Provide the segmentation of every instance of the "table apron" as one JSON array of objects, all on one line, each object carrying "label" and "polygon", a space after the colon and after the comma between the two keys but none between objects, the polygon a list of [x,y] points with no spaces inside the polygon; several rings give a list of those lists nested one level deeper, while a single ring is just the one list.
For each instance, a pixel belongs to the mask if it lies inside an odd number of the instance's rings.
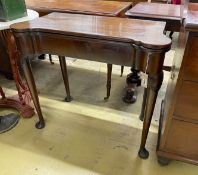
[{"label": "table apron", "polygon": [[[22,61],[26,58],[30,59],[41,54],[49,54],[69,57],[100,62],[117,65],[128,66],[144,72],[155,74],[161,72],[162,67],[163,65],[165,50],[161,50],[149,49],[137,45],[133,43],[116,40],[96,38],[91,38],[79,36],[73,36],[64,34],[41,32],[14,32],[14,34]],[[149,66],[147,66],[148,62],[148,54],[151,54],[149,61]]]},{"label": "table apron", "polygon": [[15,33],[16,42],[19,47],[22,46],[22,48],[18,48],[21,52],[23,57],[29,57],[32,55],[47,54],[51,54],[76,58],[94,61],[107,63],[111,64],[127,66],[132,66],[134,54],[134,49],[131,43],[99,39],[95,38],[89,38],[74,36],[63,35],[57,34],[31,32],[31,34],[27,32],[27,34],[21,33]]}]

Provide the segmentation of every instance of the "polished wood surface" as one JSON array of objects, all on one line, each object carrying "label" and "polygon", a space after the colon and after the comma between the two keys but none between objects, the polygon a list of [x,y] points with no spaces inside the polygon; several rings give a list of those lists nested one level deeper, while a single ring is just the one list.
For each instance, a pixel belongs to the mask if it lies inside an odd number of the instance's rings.
[{"label": "polished wood surface", "polygon": [[163,31],[166,24],[162,22],[150,21],[145,20],[143,21],[133,19],[121,18],[105,17],[99,16],[85,15],[57,13],[56,12],[40,18],[36,20],[31,21],[27,23],[20,23],[15,25],[13,30],[17,30],[17,32],[23,32],[31,30],[36,32],[37,31],[49,32],[48,31],[55,33],[73,35],[78,36],[117,41],[128,43],[134,42],[135,44],[144,46],[148,48],[159,49],[166,48],[170,46],[170,39],[164,36]]},{"label": "polished wood surface", "polygon": [[197,45],[198,41],[198,25],[197,21],[198,9],[198,4],[189,4],[189,10],[188,8],[187,18],[184,22],[184,26],[181,29],[178,41],[178,47],[176,51],[172,69],[170,78],[161,114],[160,124],[159,141],[157,152],[159,159],[160,163],[165,163],[168,159],[179,160],[198,165],[198,139],[197,135],[198,131],[198,110],[197,106],[198,102],[198,81],[197,77],[198,53]]},{"label": "polished wood surface", "polygon": [[191,44],[195,47],[191,48],[191,52],[189,53],[189,57],[191,57],[191,58],[186,64],[185,70],[184,71],[184,75],[183,79],[191,81],[193,81],[197,82],[198,80],[198,54],[197,50],[198,46],[197,38],[196,37],[191,39]]},{"label": "polished wood surface", "polygon": [[85,14],[101,15],[106,16],[119,16],[123,15],[125,11],[132,7],[132,2],[127,2],[111,1],[91,0],[42,0],[25,0],[27,8],[32,9],[38,12],[42,15],[44,15],[48,14],[52,12],[57,12]]},{"label": "polished wood surface", "polygon": [[[147,21],[140,21],[135,19],[95,16],[74,14],[58,13],[53,13],[35,20],[23,23],[12,25],[11,28],[16,40],[19,52],[23,63],[24,73],[36,107],[39,117],[39,121],[37,124],[37,128],[44,128],[44,122],[33,77],[29,60],[39,54],[46,53],[72,57],[89,60],[113,64],[129,66],[148,73],[147,96],[145,106],[144,118],[141,142],[139,152],[139,156],[143,158],[148,158],[149,154],[145,147],[146,142],[152,117],[158,92],[163,80],[163,72],[162,70],[165,54],[170,48],[172,41],[163,34],[165,26],[165,22]],[[64,82],[66,87],[68,86],[66,76],[65,62],[62,59],[65,57],[60,57],[61,59],[61,68]],[[68,96],[68,89],[66,89],[67,98]]]},{"label": "polished wood surface", "polygon": [[[175,105],[175,113],[174,113],[176,117],[177,118],[181,119],[188,120],[191,122],[198,122],[197,119],[198,110],[197,106],[198,102],[198,84],[190,81],[184,81],[181,86],[180,93],[180,94],[178,97],[178,101]],[[186,92],[190,92],[191,93],[186,93]]]},{"label": "polished wood surface", "polygon": [[181,9],[180,5],[168,4],[163,4],[163,5],[159,3],[155,3],[141,2],[136,5],[125,14],[129,15],[137,16],[141,14],[142,16],[154,18],[175,19],[179,19],[181,18],[181,14],[180,9]]},{"label": "polished wood surface", "polygon": [[147,19],[161,21],[165,21],[167,24],[166,30],[175,31],[179,31],[180,29],[181,24],[183,16],[182,18],[181,8],[182,9],[180,5],[168,4],[153,3],[144,2],[140,2],[131,9],[129,10],[125,13],[126,15],[127,16],[131,18],[143,19]]}]

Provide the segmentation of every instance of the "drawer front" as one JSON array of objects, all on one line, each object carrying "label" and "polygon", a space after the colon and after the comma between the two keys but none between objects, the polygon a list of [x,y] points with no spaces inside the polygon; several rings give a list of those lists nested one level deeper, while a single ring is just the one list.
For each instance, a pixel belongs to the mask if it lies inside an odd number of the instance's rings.
[{"label": "drawer front", "polygon": [[189,44],[188,54],[188,58],[185,63],[184,74],[184,75],[183,79],[185,80],[196,81],[198,82],[198,36],[191,36],[192,38],[190,39],[192,39]]},{"label": "drawer front", "polygon": [[198,161],[198,124],[195,124],[177,120],[172,120],[172,122],[167,139],[167,141],[165,147],[166,151],[177,154],[178,155]]},{"label": "drawer front", "polygon": [[198,124],[198,83],[186,81],[183,81],[181,87],[180,91],[178,93],[178,97],[176,101],[175,107],[174,114],[175,117],[183,119],[192,120],[192,122],[197,122]]}]

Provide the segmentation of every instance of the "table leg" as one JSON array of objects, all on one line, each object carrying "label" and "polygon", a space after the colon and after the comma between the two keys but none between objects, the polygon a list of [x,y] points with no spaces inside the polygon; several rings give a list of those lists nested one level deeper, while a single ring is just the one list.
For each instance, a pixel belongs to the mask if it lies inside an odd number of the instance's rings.
[{"label": "table leg", "polygon": [[36,126],[37,129],[41,129],[45,127],[45,123],[44,120],[40,106],[38,95],[34,79],[31,68],[30,61],[27,59],[26,59],[23,64],[23,69],[25,78],[27,82],[27,84],[29,88],[33,101],[34,104],[39,118],[39,122],[37,122],[35,126]]},{"label": "table leg", "polygon": [[104,100],[108,100],[110,96],[111,88],[111,82],[112,68],[112,64],[107,64],[107,82],[106,86],[107,90],[107,95],[104,99]]},{"label": "table leg", "polygon": [[149,157],[149,153],[146,149],[145,146],[149,130],[151,122],[154,109],[158,93],[159,90],[161,86],[163,79],[163,71],[155,76],[151,75],[149,75],[148,82],[147,93],[147,97],[145,109],[144,115],[145,114],[144,118],[143,125],[142,135],[140,148],[138,153],[140,157],[145,159]]},{"label": "table leg", "polygon": [[121,73],[120,77],[122,77],[124,72],[124,66],[121,66]]},{"label": "table leg", "polygon": [[49,60],[51,64],[55,64],[54,63],[52,59],[52,55],[50,54],[49,54]]},{"label": "table leg", "polygon": [[146,103],[147,97],[147,88],[144,88],[143,100],[142,103],[141,112],[139,118],[142,122],[144,119],[144,115]]},{"label": "table leg", "polygon": [[68,77],[67,69],[66,60],[64,56],[59,56],[59,60],[62,74],[65,88],[67,96],[66,95],[65,101],[68,102],[72,101],[73,99],[70,94],[69,82]]}]

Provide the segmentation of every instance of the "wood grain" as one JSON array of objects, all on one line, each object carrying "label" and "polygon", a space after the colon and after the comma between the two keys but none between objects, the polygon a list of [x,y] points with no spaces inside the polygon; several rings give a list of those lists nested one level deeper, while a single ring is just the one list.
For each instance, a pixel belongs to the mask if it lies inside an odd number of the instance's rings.
[{"label": "wood grain", "polygon": [[197,137],[198,127],[198,110],[197,106],[198,102],[198,80],[197,76],[198,56],[198,51],[197,47],[198,39],[198,32],[197,13],[195,10],[198,4],[189,4],[186,23],[186,30],[184,25],[181,29],[178,42],[178,47],[175,54],[175,59],[174,63],[175,67],[172,72],[173,75],[175,71],[175,75],[170,77],[170,80],[167,89],[164,108],[161,113],[159,139],[159,145],[157,149],[157,153],[160,161],[161,157],[170,159],[183,161],[194,164],[198,165],[198,141]]},{"label": "wood grain", "polygon": [[27,8],[29,8],[35,10],[41,14],[41,15],[45,15],[50,13],[53,12],[62,12],[84,14],[102,15],[105,16],[118,16],[120,15],[132,6],[132,2],[128,2],[110,1],[90,0],[75,0],[69,1],[71,0],[41,0],[43,1],[37,0],[25,0]]},{"label": "wood grain", "polygon": [[148,48],[153,48],[157,49],[166,48],[170,46],[171,40],[164,35],[163,32],[165,27],[165,23],[163,22],[148,21],[146,20],[126,19],[120,18],[86,15],[77,15],[58,13],[53,13],[35,20],[28,22],[16,24],[10,27],[17,32],[22,32],[27,30],[48,32],[49,31],[55,33],[64,34],[68,34],[77,36],[106,39],[110,40],[126,42],[130,43],[135,41],[135,44],[144,46]]}]

